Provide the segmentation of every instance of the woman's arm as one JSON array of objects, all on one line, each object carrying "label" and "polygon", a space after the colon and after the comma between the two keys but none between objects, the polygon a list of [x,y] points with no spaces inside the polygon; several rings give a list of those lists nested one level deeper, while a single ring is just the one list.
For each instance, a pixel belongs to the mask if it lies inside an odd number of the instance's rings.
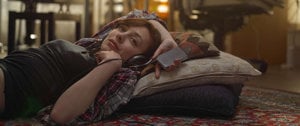
[{"label": "woman's arm", "polygon": [[150,23],[159,31],[161,35],[162,43],[166,42],[164,41],[169,41],[171,42],[167,45],[164,46],[166,46],[165,48],[169,47],[167,48],[169,49],[175,47],[177,47],[177,44],[167,29],[161,24],[157,21],[155,20],[149,20]]},{"label": "woman's arm", "polygon": [[[162,53],[167,51],[178,46],[177,44],[167,29],[161,24],[156,20],[149,20],[150,23],[160,32],[161,36],[162,42],[158,48],[155,52],[152,58],[154,59],[157,58],[158,55],[162,54]],[[157,63],[155,67],[155,77],[158,78],[159,78],[160,74],[160,65]],[[168,67],[167,71],[171,71],[171,70],[175,69],[175,67],[179,65],[181,62],[176,60],[172,66]]]},{"label": "woman's arm", "polygon": [[[96,67],[92,70],[86,75],[66,90],[59,98],[55,104],[51,113],[51,118],[56,122],[60,124],[63,124],[68,122],[85,112],[89,105],[93,103],[96,96],[101,89],[115,72],[116,72],[121,68],[122,64],[122,60],[113,60],[111,61],[103,64]],[[104,61],[108,60],[107,58],[106,60],[102,60]]]}]

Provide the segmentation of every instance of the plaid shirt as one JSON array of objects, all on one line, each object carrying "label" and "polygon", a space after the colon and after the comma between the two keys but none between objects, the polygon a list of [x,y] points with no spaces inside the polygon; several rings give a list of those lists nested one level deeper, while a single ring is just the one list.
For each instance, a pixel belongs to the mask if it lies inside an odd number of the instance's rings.
[{"label": "plaid shirt", "polygon": [[[121,68],[121,70],[112,76],[112,77],[108,82],[101,90],[97,95],[94,102],[90,105],[86,112],[70,122],[69,125],[82,125],[100,121],[100,120],[109,116],[118,109],[120,105],[125,104],[131,99],[135,86],[139,76],[139,72],[134,71],[128,68]],[[41,110],[34,119],[35,119],[43,124],[50,125],[55,125],[55,122],[50,118],[50,114],[53,107],[52,105]]]}]

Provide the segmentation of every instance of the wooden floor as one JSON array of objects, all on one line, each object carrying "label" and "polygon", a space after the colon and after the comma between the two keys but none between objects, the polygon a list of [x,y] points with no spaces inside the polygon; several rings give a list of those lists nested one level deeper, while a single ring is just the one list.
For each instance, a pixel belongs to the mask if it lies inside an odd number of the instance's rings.
[{"label": "wooden floor", "polygon": [[280,66],[268,66],[267,72],[265,73],[261,76],[253,79],[248,82],[244,83],[247,84],[259,87],[276,89],[281,90],[287,91],[289,92],[300,93],[300,68],[296,68],[292,69],[283,68]]}]

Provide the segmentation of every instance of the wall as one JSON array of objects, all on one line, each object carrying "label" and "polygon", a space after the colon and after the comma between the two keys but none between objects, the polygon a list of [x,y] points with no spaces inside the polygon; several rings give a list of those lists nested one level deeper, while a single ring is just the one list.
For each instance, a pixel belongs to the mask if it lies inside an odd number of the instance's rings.
[{"label": "wall", "polygon": [[246,23],[239,31],[233,32],[228,35],[230,39],[230,47],[227,51],[233,54],[243,58],[251,58],[262,59],[271,64],[284,64],[286,60],[287,36],[289,26],[288,19],[288,1],[285,1],[285,8],[277,8],[279,7],[274,8],[274,15],[261,14],[263,15],[253,15],[249,17]]}]

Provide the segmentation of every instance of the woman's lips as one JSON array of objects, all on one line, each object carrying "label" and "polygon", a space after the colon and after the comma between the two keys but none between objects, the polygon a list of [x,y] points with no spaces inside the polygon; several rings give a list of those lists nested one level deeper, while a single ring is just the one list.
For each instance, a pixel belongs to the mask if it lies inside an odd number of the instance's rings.
[{"label": "woman's lips", "polygon": [[109,41],[108,46],[113,50],[118,50],[119,49],[116,43],[113,39],[109,39]]}]

